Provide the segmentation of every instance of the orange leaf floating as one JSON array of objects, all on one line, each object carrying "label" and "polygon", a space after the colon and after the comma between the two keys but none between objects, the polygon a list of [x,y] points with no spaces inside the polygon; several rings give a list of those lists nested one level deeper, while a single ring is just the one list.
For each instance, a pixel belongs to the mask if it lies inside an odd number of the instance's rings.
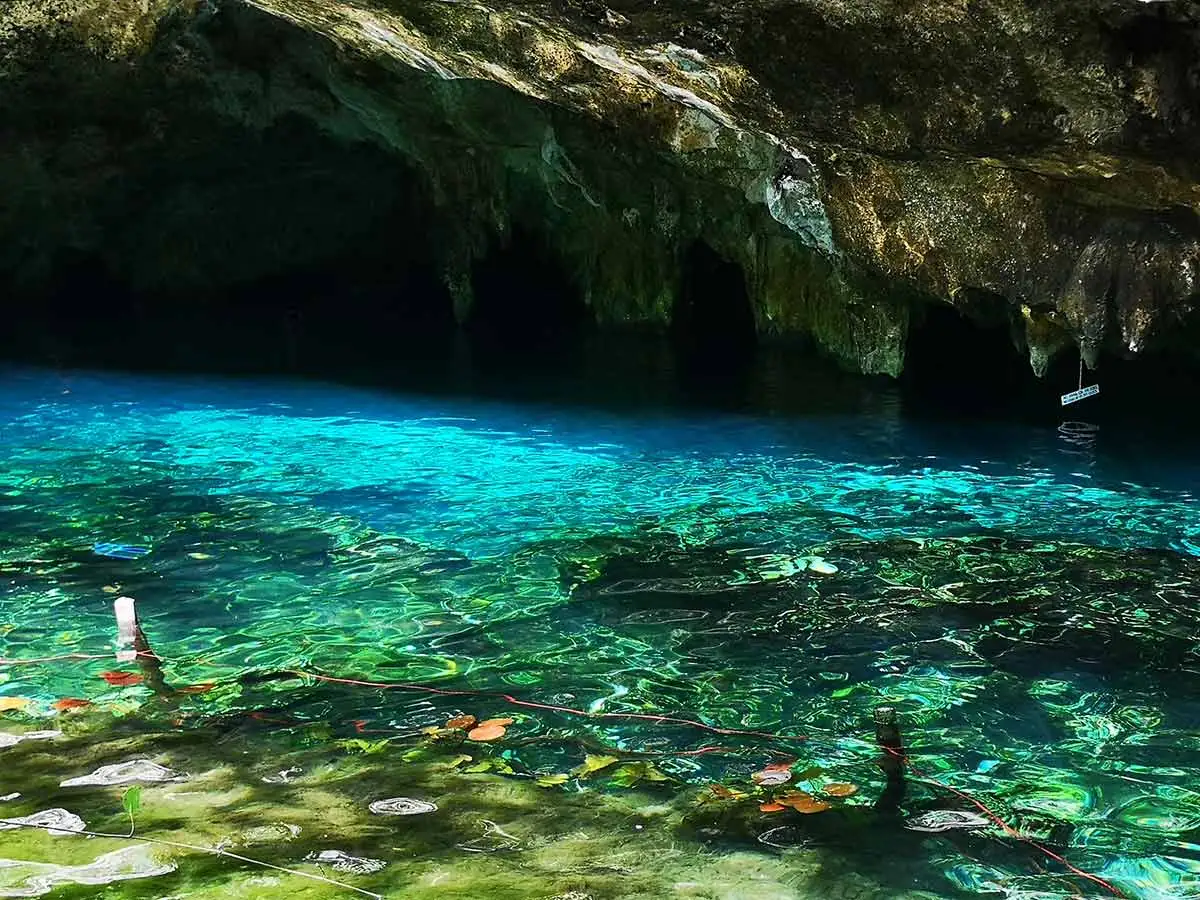
[{"label": "orange leaf floating", "polygon": [[215,683],[197,683],[199,684],[187,685],[177,688],[176,692],[182,694],[199,694],[206,693],[212,690],[216,687]]},{"label": "orange leaf floating", "polygon": [[791,805],[793,809],[800,813],[806,814],[810,814],[822,812],[832,808],[829,803],[811,798],[799,801]]},{"label": "orange leaf floating", "polygon": [[767,813],[775,813],[783,811],[786,808],[781,804],[773,802],[767,802],[760,805],[760,811]]},{"label": "orange leaf floating", "polygon": [[123,687],[137,685],[143,681],[143,677],[141,674],[111,671],[102,673],[101,677],[110,685]]},{"label": "orange leaf floating", "polygon": [[56,701],[52,704],[53,708],[60,711],[66,711],[88,707],[92,705],[90,701],[84,699],[74,698],[63,698]]},{"label": "orange leaf floating", "polygon": [[841,798],[851,796],[856,793],[858,789],[855,785],[848,783],[831,783],[821,787],[821,792],[827,796]]},{"label": "orange leaf floating", "polygon": [[801,791],[797,791],[775,798],[775,802],[795,808],[796,804],[808,803],[814,799],[811,794]]},{"label": "orange leaf floating", "polygon": [[482,742],[494,741],[504,736],[507,730],[501,725],[485,723],[471,730],[467,736],[470,740]]},{"label": "orange leaf floating", "polygon": [[464,715],[452,718],[446,722],[445,727],[451,729],[471,729],[476,725],[477,721],[476,717],[472,715]]},{"label": "orange leaf floating", "polygon": [[0,712],[9,711],[14,711],[24,709],[33,703],[30,699],[21,697],[0,697]]},{"label": "orange leaf floating", "polygon": [[479,727],[487,727],[494,726],[505,727],[513,724],[514,720],[511,718],[491,718],[483,721],[479,723]]}]

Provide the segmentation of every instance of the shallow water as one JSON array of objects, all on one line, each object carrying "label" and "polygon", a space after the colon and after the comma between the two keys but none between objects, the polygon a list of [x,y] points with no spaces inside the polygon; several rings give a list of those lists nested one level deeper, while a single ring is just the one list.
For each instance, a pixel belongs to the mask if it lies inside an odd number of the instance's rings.
[{"label": "shallow water", "polygon": [[[80,654],[106,657],[0,666],[3,731],[62,730],[63,735],[2,748],[7,818],[63,806],[102,832],[128,832],[119,787],[59,787],[105,764],[147,756],[190,778],[146,787],[136,833],[210,847],[225,841],[264,861],[337,878],[385,896],[638,897],[1112,896],[1111,889],[1047,857],[1048,850],[1131,898],[1200,898],[1200,625],[1200,522],[1194,508],[1200,465],[1155,446],[1104,446],[1090,428],[912,422],[890,406],[789,416],[592,408],[386,393],[274,381],[227,381],[13,371],[0,376],[0,655],[11,661]],[[339,896],[345,890],[193,851],[154,847],[136,878],[111,883],[104,897]],[[0,858],[83,867],[136,843],[22,830],[0,832]],[[912,766],[900,804],[887,803],[871,717],[878,705],[897,707]],[[112,599],[133,595],[159,665],[115,660]],[[24,865],[0,864],[0,895],[95,896]],[[1009,824],[930,834],[905,827],[930,811],[980,807]],[[446,721],[462,715],[513,718],[497,741],[472,741]],[[334,848],[388,865],[361,875],[303,859]],[[796,789],[826,800],[823,812],[760,812],[759,805]],[[400,818],[372,814],[369,803],[397,795],[434,803],[438,810]],[[793,762],[787,787],[758,787],[753,772]],[[850,797],[828,798],[829,784],[854,784]],[[146,549],[116,559],[105,543]]]}]

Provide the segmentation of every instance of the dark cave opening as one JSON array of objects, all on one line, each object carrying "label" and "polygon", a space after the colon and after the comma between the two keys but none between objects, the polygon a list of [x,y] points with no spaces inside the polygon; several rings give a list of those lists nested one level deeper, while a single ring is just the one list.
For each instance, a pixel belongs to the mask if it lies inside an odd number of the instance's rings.
[{"label": "dark cave opening", "polygon": [[42,296],[32,300],[10,315],[14,336],[21,342],[32,340],[27,349],[60,361],[69,348],[92,344],[109,345],[120,340],[137,324],[138,304],[134,293],[112,269],[99,253],[68,246],[54,255],[54,275]]},{"label": "dark cave opening", "polygon": [[502,362],[517,367],[543,367],[549,363],[568,364],[578,357],[580,343],[589,329],[590,315],[581,293],[556,255],[535,235],[522,228],[514,228],[504,241],[492,246],[486,256],[473,266],[471,282],[473,301],[466,325],[472,348],[479,358],[487,362]]},{"label": "dark cave opening", "polygon": [[0,340],[0,356],[20,362],[68,367],[108,367],[142,370],[247,373],[351,373],[449,357],[456,333],[451,299],[434,266],[426,260],[387,252],[386,248],[367,246],[317,263],[229,285],[214,291],[140,291],[117,275],[98,253],[72,250],[55,255],[53,277],[33,296],[8,305],[7,341]]},{"label": "dark cave opening", "polygon": [[[1132,359],[1103,351],[1094,369],[1084,365],[1081,377],[1079,353],[1073,348],[1063,349],[1053,358],[1044,377],[1035,377],[1026,354],[1014,345],[1012,321],[998,302],[975,307],[976,318],[966,318],[950,306],[932,304],[920,310],[911,328],[900,389],[906,413],[925,418],[960,421],[1003,420],[1055,426],[1068,421],[1135,429],[1144,434],[1176,435],[1196,428],[1191,416],[1182,421],[1177,411],[1189,408],[1200,391],[1200,366],[1194,354],[1195,341],[1177,335],[1197,335],[1196,323],[1179,323],[1171,345]],[[1084,386],[1100,385],[1100,394],[1064,407],[1060,397],[1079,388],[1081,380]]]},{"label": "dark cave opening", "polygon": [[903,374],[899,380],[906,408],[919,415],[973,418],[1026,417],[1033,411],[1046,409],[1051,402],[1057,403],[1060,385],[1053,376],[1039,380],[1033,373],[1027,358],[1014,345],[1011,322],[999,303],[983,298],[971,319],[949,305],[932,303],[919,307],[910,326]]},{"label": "dark cave opening", "polygon": [[744,273],[739,265],[724,258],[703,241],[697,240],[690,246],[685,256],[681,291],[672,316],[672,335],[683,365],[689,370],[713,375],[738,374],[753,362],[758,344],[755,318],[747,290]]},{"label": "dark cave opening", "polygon": [[[476,264],[472,272],[473,307],[461,328],[436,253],[447,210],[436,212],[423,178],[392,154],[372,145],[339,143],[300,119],[288,118],[261,132],[189,122],[167,147],[150,146],[124,160],[128,177],[98,181],[46,221],[34,215],[0,272],[4,325],[0,330],[0,361],[81,368],[309,376],[434,391],[503,391],[519,382],[523,396],[567,402],[720,406],[729,409],[807,410],[901,394],[909,411],[939,418],[1060,418],[1058,395],[1076,385],[1078,358],[1065,352],[1042,381],[1034,377],[1010,336],[1010,305],[1000,297],[973,298],[969,320],[948,306],[929,304],[914,321],[901,385],[839,374],[804,341],[759,341],[744,271],[701,239],[681,259],[680,291],[668,335],[594,329],[589,308],[566,266],[537,231],[517,228]],[[1194,347],[1200,344],[1200,316],[1171,330],[1177,352],[1126,360],[1105,356],[1096,375],[1104,394],[1069,414],[1101,417],[1169,400],[1184,409],[1200,387]],[[90,244],[51,244],[67,232],[91,238]]]},{"label": "dark cave opening", "polygon": [[456,333],[452,302],[433,258],[432,205],[424,181],[392,154],[368,144],[339,142],[300,118],[288,117],[259,132],[219,123],[208,129],[189,121],[173,123],[165,138],[179,143],[132,154],[124,161],[129,176],[90,183],[71,208],[58,213],[65,225],[91,238],[86,248],[51,244],[65,226],[38,221],[23,234],[28,248],[12,269],[0,272],[6,328],[0,329],[0,359],[72,367],[108,367],[171,371],[281,373],[353,372],[451,356]]}]

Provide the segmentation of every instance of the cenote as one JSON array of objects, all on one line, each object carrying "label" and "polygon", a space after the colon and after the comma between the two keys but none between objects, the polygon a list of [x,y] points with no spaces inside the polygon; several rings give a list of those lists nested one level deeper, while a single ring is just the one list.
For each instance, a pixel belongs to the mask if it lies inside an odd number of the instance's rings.
[{"label": "cenote", "polygon": [[[695,403],[637,402],[601,391],[573,403],[491,363],[460,380],[489,378],[490,392],[339,384],[315,379],[13,368],[3,373],[2,700],[5,747],[5,819],[65,808],[103,838],[17,829],[4,833],[0,885],[9,896],[197,897],[344,896],[348,889],[223,856],[130,840],[123,784],[63,785],[107,766],[151,760],[133,822],[135,836],[227,851],[390,897],[1092,897],[1112,891],[1064,867],[1058,856],[1128,897],[1195,897],[1200,827],[1196,614],[1200,535],[1194,511],[1195,464],[1098,430],[914,415],[891,387],[808,378],[808,389],[839,400],[781,409],[684,384]],[[889,789],[872,718],[877,707],[895,708],[908,764],[901,794]],[[116,597],[135,597],[145,642],[135,662],[116,658]],[[397,797],[419,802],[410,816],[372,813],[372,804]],[[659,369],[659,394],[673,397],[681,382]]]},{"label": "cenote", "polygon": [[[369,897],[410,900],[956,900],[962,898],[1200,900],[1200,436],[1193,411],[1200,384],[1198,15],[1195,4],[1096,0],[950,3],[318,0],[8,0],[0,19],[0,896],[166,900]],[[1060,395],[1095,382],[1101,394],[1063,408]]]}]

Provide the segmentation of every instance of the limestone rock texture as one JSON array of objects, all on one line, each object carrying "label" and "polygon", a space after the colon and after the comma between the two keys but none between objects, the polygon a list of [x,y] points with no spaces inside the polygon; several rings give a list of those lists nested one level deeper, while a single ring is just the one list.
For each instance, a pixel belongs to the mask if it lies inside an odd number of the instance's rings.
[{"label": "limestone rock texture", "polygon": [[0,279],[11,296],[33,297],[72,252],[101,258],[108,273],[147,297],[200,295],[379,246],[437,271],[460,322],[473,315],[472,266],[516,233],[531,235],[563,267],[597,324],[666,328],[679,307],[689,252],[699,243],[741,270],[759,336],[800,336],[854,372],[900,374],[908,331],[932,304],[950,304],[970,319],[1010,325],[1014,345],[1041,374],[1055,355],[1077,347],[1084,359],[1170,352],[1200,355],[1200,5],[1177,0],[187,0],[9,0],[0,7]]}]

